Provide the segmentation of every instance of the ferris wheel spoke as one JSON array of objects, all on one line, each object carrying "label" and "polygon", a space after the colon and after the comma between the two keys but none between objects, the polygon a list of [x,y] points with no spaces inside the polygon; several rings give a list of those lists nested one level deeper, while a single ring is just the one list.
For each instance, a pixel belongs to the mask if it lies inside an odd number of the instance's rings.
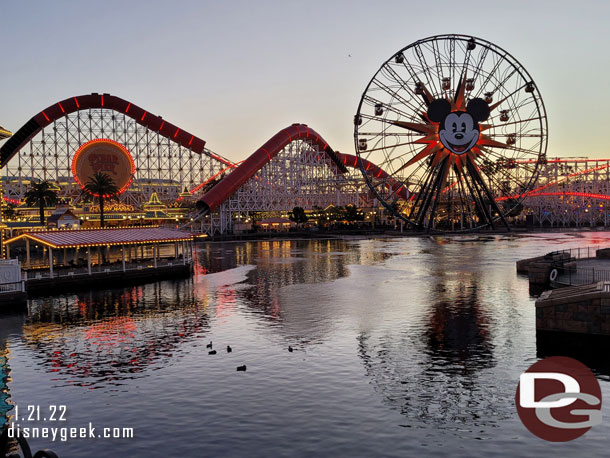
[{"label": "ferris wheel spoke", "polygon": [[439,89],[439,94],[443,94],[444,90],[443,89],[443,77],[444,79],[443,70],[443,66],[441,60],[440,49],[439,49],[437,41],[431,41],[431,51],[434,57],[435,61],[436,68],[436,72],[438,79],[439,85],[440,91]]},{"label": "ferris wheel spoke", "polygon": [[[423,225],[427,212],[439,183],[440,179],[440,170],[441,165],[437,164],[432,170],[432,175],[431,173],[430,179],[427,184],[423,189],[423,198],[421,201],[416,218],[417,224],[421,226]],[[443,161],[443,165],[445,164]]]},{"label": "ferris wheel spoke", "polygon": [[[502,123],[503,124],[498,124],[488,127],[482,128],[481,131],[485,131],[491,128],[497,129],[503,127],[514,125],[536,121],[540,121],[541,117],[536,117],[534,118],[520,119],[515,121]],[[491,119],[499,118],[500,117],[495,117]]]},{"label": "ferris wheel spoke", "polygon": [[432,76],[429,71],[430,67],[429,67],[421,50],[420,45],[415,45],[414,48],[416,56],[423,70],[422,72],[425,76],[429,87],[436,93],[441,93],[441,87],[438,88],[438,91],[432,80]]},{"label": "ferris wheel spoke", "polygon": [[422,198],[427,191],[430,181],[434,173],[434,168],[428,168],[419,183],[420,183],[419,189],[417,191],[416,198],[412,205],[408,216],[409,220],[414,222],[418,220],[417,216],[419,209],[421,206]]},{"label": "ferris wheel spoke", "polygon": [[[529,189],[533,184],[530,180],[530,182],[523,181],[509,172],[508,170],[502,168],[498,168],[496,172],[502,175],[503,180],[497,177],[494,177],[493,174],[487,174],[488,181],[494,181],[500,185],[495,187],[498,189],[502,188],[501,181],[507,181],[514,184],[519,188],[523,190]],[[532,175],[533,171],[529,173],[531,177]]]},{"label": "ferris wheel spoke", "polygon": [[359,134],[363,136],[374,137],[380,136],[381,137],[410,137],[421,138],[421,133],[411,132],[385,132],[388,128],[387,126],[383,131],[379,132],[363,132]]},{"label": "ferris wheel spoke", "polygon": [[[495,62],[493,67],[487,75],[487,76],[483,83],[480,87],[479,91],[477,94],[478,97],[483,89],[484,91],[484,89],[494,76],[503,62],[500,58],[499,60],[495,54],[494,56],[494,60]],[[488,91],[493,94],[495,92],[493,91]]]},{"label": "ferris wheel spoke", "polygon": [[488,148],[499,148],[504,150],[511,151],[519,152],[525,154],[538,156],[539,153],[537,151],[533,151],[526,149],[514,146],[504,144],[503,146],[491,145],[486,145],[485,148],[485,152],[492,151],[494,150],[488,150]]},{"label": "ferris wheel spoke", "polygon": [[517,73],[517,69],[515,68],[514,67],[508,76],[507,76],[497,84],[491,92],[494,93],[501,87],[505,86],[509,79],[516,73]]},{"label": "ferris wheel spoke", "polygon": [[479,57],[478,62],[472,75],[472,77],[476,82],[476,80],[479,76],[480,72],[482,68],[486,58],[489,51],[487,47],[483,47],[481,53]]},{"label": "ferris wheel spoke", "polygon": [[[371,96],[367,96],[365,100],[373,102],[373,104],[379,104],[398,115],[403,116],[414,121],[418,120],[414,114],[409,114],[403,111],[396,108],[395,106],[386,104],[380,100],[375,98]],[[385,122],[385,119],[380,116],[376,116],[368,115],[367,117],[381,122]]]},{"label": "ferris wheel spoke", "polygon": [[517,94],[522,90],[523,90],[527,87],[527,83],[525,83],[520,86],[511,92],[506,95],[500,100],[494,104],[490,105],[490,110],[492,111],[498,107],[503,103],[512,97]]},{"label": "ferris wheel spoke", "polygon": [[[413,93],[412,89],[409,89],[408,82],[403,80],[402,78],[390,65],[384,67],[396,82],[400,85],[403,90]],[[425,97],[422,97],[422,99],[414,98],[419,103],[413,109],[413,103],[409,103],[409,105],[412,109],[414,113],[418,113],[418,110],[423,109],[427,109],[427,102]],[[415,75],[416,76],[412,76],[412,80],[417,83],[419,78]]]},{"label": "ferris wheel spoke", "polygon": [[419,105],[414,105],[412,102],[408,101],[401,96],[395,91],[390,88],[379,81],[375,79],[374,81],[377,86],[393,97],[404,105],[410,108],[415,112],[419,109]]}]

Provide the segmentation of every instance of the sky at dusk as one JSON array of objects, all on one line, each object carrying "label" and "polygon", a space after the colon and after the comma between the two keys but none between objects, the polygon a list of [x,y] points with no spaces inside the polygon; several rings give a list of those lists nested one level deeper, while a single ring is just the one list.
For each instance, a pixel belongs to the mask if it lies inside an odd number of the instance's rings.
[{"label": "sky at dusk", "polygon": [[383,62],[401,48],[421,38],[437,34],[454,33],[473,35],[490,41],[510,52],[532,74],[545,102],[549,124],[549,157],[566,156],[610,157],[607,141],[610,119],[610,1],[433,1],[429,2],[401,1],[112,1],[60,1],[2,2],[0,40],[2,51],[0,125],[14,132],[39,111],[64,98],[94,92],[114,94],[130,101],[205,139],[209,148],[233,160],[244,159],[279,130],[295,122],[306,123],[321,133],[335,149],[353,154],[353,119],[362,91]]}]

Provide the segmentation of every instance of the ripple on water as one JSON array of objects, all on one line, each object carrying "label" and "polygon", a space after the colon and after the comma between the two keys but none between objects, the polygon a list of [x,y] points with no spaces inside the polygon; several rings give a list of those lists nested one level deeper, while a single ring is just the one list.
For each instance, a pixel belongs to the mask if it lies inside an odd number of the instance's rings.
[{"label": "ripple on water", "polygon": [[[515,275],[514,260],[565,247],[609,242],[605,234],[549,234],[521,237],[478,237],[474,240],[445,237],[392,239],[267,241],[204,244],[198,247],[198,275],[191,279],[30,300],[27,316],[2,321],[10,401],[22,404],[68,404],[70,424],[126,425],[136,428],[136,439],[128,441],[73,441],[51,444],[63,456],[344,456],[447,456],[493,454],[542,456],[563,453],[605,454],[608,441],[604,430],[593,430],[575,444],[563,444],[561,450],[530,435],[516,418],[513,401],[518,374],[537,359],[533,303],[526,278]],[[603,364],[592,368],[603,378],[609,373]],[[36,449],[51,445],[38,439],[32,441]],[[210,340],[218,354],[207,355]],[[247,372],[236,372],[236,366],[247,364]],[[610,395],[607,383],[602,383],[604,394]]]}]

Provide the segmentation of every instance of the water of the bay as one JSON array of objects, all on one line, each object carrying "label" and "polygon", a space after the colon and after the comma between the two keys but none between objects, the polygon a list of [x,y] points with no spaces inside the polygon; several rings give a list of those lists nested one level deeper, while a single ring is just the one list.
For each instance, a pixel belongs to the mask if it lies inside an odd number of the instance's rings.
[{"label": "water of the bay", "polygon": [[[52,448],[63,458],[73,457],[328,456],[500,456],[606,455],[610,442],[610,420],[569,444],[548,443],[531,435],[521,424],[513,403],[519,374],[537,360],[534,301],[527,278],[516,274],[515,261],[559,249],[581,246],[610,246],[609,232],[518,235],[236,242],[199,244],[194,278],[132,287],[34,298],[29,301],[27,312],[0,319],[9,377],[7,385],[9,401],[21,407],[20,418],[28,406],[40,406],[43,417],[50,405],[67,405],[66,421],[21,422],[21,426],[78,427],[92,423],[98,433],[105,427],[134,427],[133,439],[30,439],[33,449]],[[609,375],[603,365],[594,368],[606,399],[610,399]],[[609,402],[602,407],[605,418],[610,418]],[[218,354],[208,355],[210,341]],[[246,364],[247,372],[235,371]]]}]

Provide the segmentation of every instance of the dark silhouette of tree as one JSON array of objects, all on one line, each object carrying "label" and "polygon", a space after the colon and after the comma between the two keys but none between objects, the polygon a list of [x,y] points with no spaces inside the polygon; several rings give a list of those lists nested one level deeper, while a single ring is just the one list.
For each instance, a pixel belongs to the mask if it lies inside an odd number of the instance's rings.
[{"label": "dark silhouette of tree", "polygon": [[92,196],[97,197],[100,211],[100,221],[101,227],[105,227],[104,212],[104,200],[118,200],[119,189],[112,178],[107,174],[98,171],[91,176],[89,180],[85,185],[83,191]]},{"label": "dark silhouette of tree", "polygon": [[308,221],[308,219],[309,219],[305,213],[305,210],[301,207],[296,206],[298,207],[294,207],[290,215],[289,214],[289,219],[293,221],[299,226]]},{"label": "dark silhouette of tree", "polygon": [[353,222],[362,219],[362,215],[359,214],[358,209],[356,206],[352,205],[346,205],[345,208],[345,219],[349,222]]},{"label": "dark silhouette of tree", "polygon": [[28,206],[32,207],[39,206],[40,225],[44,225],[45,221],[44,212],[45,207],[56,205],[58,201],[58,195],[56,190],[55,190],[50,182],[45,180],[31,185],[30,189],[25,194],[25,201]]}]

